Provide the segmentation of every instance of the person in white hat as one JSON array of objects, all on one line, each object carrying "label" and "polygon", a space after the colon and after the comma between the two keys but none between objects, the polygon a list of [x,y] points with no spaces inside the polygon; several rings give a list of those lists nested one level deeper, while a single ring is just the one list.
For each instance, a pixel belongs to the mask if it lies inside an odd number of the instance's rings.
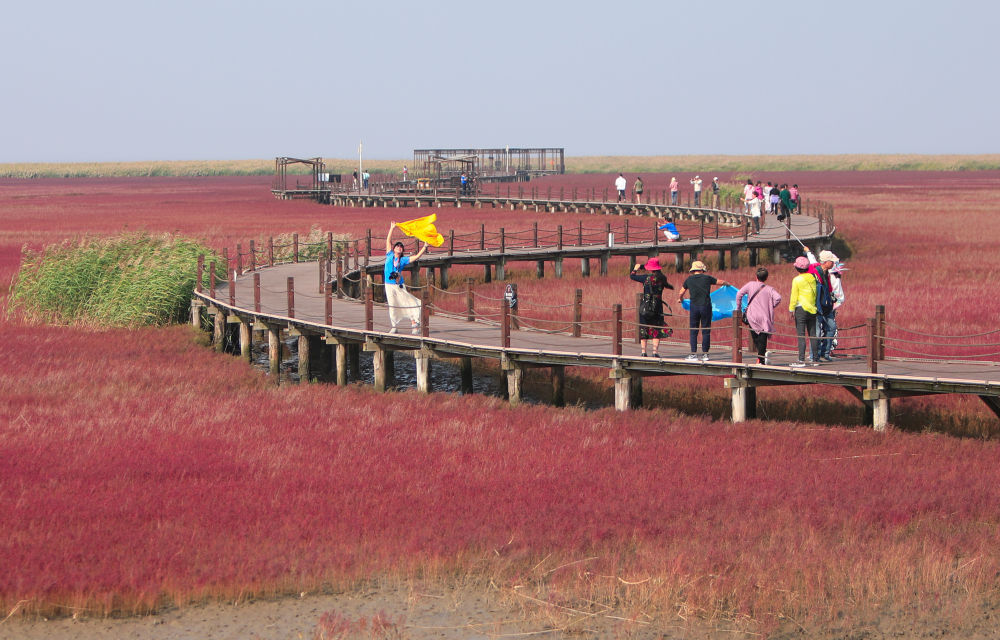
[{"label": "person in white hat", "polygon": [[807,246],[803,246],[809,265],[809,271],[817,278],[816,321],[816,335],[819,340],[817,346],[816,362],[824,361],[831,362],[832,343],[837,331],[836,322],[835,297],[830,272],[840,259],[831,251],[827,250],[820,251],[818,260]]},{"label": "person in white hat", "polygon": [[694,206],[696,207],[700,206],[700,199],[702,188],[702,181],[698,175],[696,175],[695,178],[690,180],[690,182],[693,186],[694,198]]},{"label": "person in white hat", "polygon": [[[684,282],[677,301],[682,302],[685,293],[690,292],[689,321],[690,335],[689,339],[691,352],[684,360],[708,362],[709,358],[709,351],[711,339],[712,306],[710,297],[711,287],[715,285],[724,286],[728,283],[705,273],[706,267],[702,261],[694,261],[689,270],[691,274]],[[702,355],[698,356],[697,350],[699,329],[702,334]]]}]

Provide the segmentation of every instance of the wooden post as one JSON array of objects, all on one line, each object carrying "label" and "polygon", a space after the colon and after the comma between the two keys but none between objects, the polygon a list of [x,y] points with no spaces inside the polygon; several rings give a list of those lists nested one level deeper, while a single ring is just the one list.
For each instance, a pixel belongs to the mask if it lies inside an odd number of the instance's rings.
[{"label": "wooden post", "polygon": [[556,278],[562,278],[563,274],[563,259],[561,255],[554,257],[554,273]]},{"label": "wooden post", "polygon": [[416,385],[418,392],[426,394],[430,392],[432,387],[431,378],[431,359],[430,355],[417,350],[414,354],[415,362],[415,369]]},{"label": "wooden post", "polygon": [[511,405],[515,406],[521,403],[523,396],[523,377],[524,367],[520,363],[514,362],[509,362],[505,369],[505,374],[507,385],[507,392],[508,400]]},{"label": "wooden post", "polygon": [[613,307],[613,316],[614,334],[613,338],[614,342],[613,347],[613,355],[622,355],[622,304],[615,304]]},{"label": "wooden post", "polygon": [[430,295],[430,287],[428,284],[422,291],[420,313],[420,335],[425,338],[429,336]]},{"label": "wooden post", "polygon": [[472,286],[473,282],[473,278],[466,278],[466,318],[467,322],[472,322],[475,320],[474,307],[474,295]]},{"label": "wooden post", "polygon": [[373,297],[374,293],[374,288],[369,281],[367,288],[366,289],[365,302],[365,325],[366,331],[373,331],[373,315],[374,301]]},{"label": "wooden post", "polygon": [[876,342],[877,346],[876,355],[877,360],[885,360],[885,342],[886,332],[885,309],[885,305],[876,305],[875,317],[876,321]]},{"label": "wooden post", "polygon": [[551,399],[552,404],[557,407],[561,407],[565,405],[564,391],[565,385],[565,365],[553,365],[551,368],[551,388],[552,392]]},{"label": "wooden post", "polygon": [[455,233],[453,229],[449,233],[449,241],[448,256],[454,256],[454,239]]},{"label": "wooden post", "polygon": [[536,279],[543,279],[545,270],[545,260],[537,260],[536,263]]},{"label": "wooden post", "polygon": [[868,371],[871,373],[877,373],[878,350],[879,350],[878,341],[878,331],[876,318],[870,318],[866,320],[868,337],[867,352],[867,357]]},{"label": "wooden post", "polygon": [[293,236],[293,262],[298,264],[299,260],[299,237],[296,232]]},{"label": "wooden post", "polygon": [[385,392],[393,383],[393,373],[394,373],[392,360],[393,356],[393,351],[384,348],[376,347],[373,352],[373,363],[374,387],[377,392]]},{"label": "wooden post", "polygon": [[348,382],[347,344],[339,342],[335,345],[336,361],[336,384],[339,386],[345,386]]},{"label": "wooden post", "polygon": [[229,306],[235,307],[236,290],[236,286],[235,277],[231,277],[228,283]]},{"label": "wooden post", "polygon": [[214,314],[213,333],[213,342],[214,350],[220,353],[224,351],[226,331],[226,315],[220,310]]},{"label": "wooden post", "polygon": [[583,257],[580,262],[581,266],[581,273],[582,277],[590,277],[590,261],[588,257]]},{"label": "wooden post", "polygon": [[306,335],[299,335],[297,340],[298,352],[298,374],[300,383],[308,383],[309,379],[311,359],[310,344],[310,337]]},{"label": "wooden post", "polygon": [[538,249],[538,222],[534,220],[533,225],[533,247]]},{"label": "wooden post", "polygon": [[480,232],[480,237],[479,250],[485,250],[485,225],[481,223]]},{"label": "wooden post", "polygon": [[273,378],[275,383],[279,383],[280,373],[281,345],[280,336],[280,328],[276,325],[268,325],[268,343],[269,373]]},{"label": "wooden post", "polygon": [[258,272],[253,275],[254,287],[254,308],[255,312],[260,313],[261,309],[261,294],[260,273]]},{"label": "wooden post", "polygon": [[501,322],[502,344],[503,348],[510,348],[510,334],[511,328],[510,307],[504,299],[501,303]]},{"label": "wooden post", "polygon": [[582,289],[576,289],[575,291],[573,307],[573,322],[572,335],[575,337],[580,337],[582,329],[582,303],[583,293]]},{"label": "wooden post", "polygon": [[327,273],[328,261],[324,258],[319,258],[318,263],[319,272],[318,279],[318,293],[323,295],[327,279]]},{"label": "wooden post", "polygon": [[294,291],[294,277],[287,277],[286,281],[287,301],[287,316],[290,318],[295,318]]},{"label": "wooden post", "polygon": [[324,319],[326,325],[332,325],[332,314],[333,304],[332,285],[330,285],[325,288],[324,295]]},{"label": "wooden post", "polygon": [[701,217],[699,227],[699,241],[704,244],[705,234],[705,219]]},{"label": "wooden post", "polygon": [[743,336],[741,314],[739,309],[733,311],[732,316],[733,338],[731,361],[735,363],[742,363]]},{"label": "wooden post", "polygon": [[561,251],[563,248],[563,226],[558,224],[558,236],[557,249]]},{"label": "wooden post", "polygon": [[465,394],[470,394],[474,392],[473,383],[472,362],[470,356],[464,356],[460,358],[460,393]]},{"label": "wooden post", "polygon": [[252,333],[250,325],[247,321],[241,319],[239,326],[240,354],[243,359],[248,361],[251,360],[252,352]]}]

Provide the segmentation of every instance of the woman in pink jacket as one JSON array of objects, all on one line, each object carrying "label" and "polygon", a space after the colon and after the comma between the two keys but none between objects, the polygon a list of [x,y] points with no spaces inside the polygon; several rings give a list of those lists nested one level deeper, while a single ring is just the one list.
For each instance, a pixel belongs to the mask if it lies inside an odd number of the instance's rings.
[{"label": "woman in pink jacket", "polygon": [[767,350],[767,343],[769,336],[774,330],[774,309],[780,304],[782,299],[779,293],[772,287],[765,284],[769,274],[763,266],[756,271],[756,281],[747,282],[738,292],[736,298],[736,309],[742,309],[742,300],[745,295],[748,301],[745,313],[753,345],[758,355],[757,364],[771,364]]}]

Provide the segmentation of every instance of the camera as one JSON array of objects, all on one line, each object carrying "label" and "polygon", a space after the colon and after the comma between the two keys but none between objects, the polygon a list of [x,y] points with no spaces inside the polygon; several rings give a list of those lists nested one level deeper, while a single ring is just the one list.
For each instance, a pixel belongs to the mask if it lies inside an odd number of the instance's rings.
[{"label": "camera", "polygon": [[392,271],[389,275],[389,279],[393,281],[395,281],[399,279],[400,275],[398,271]]}]

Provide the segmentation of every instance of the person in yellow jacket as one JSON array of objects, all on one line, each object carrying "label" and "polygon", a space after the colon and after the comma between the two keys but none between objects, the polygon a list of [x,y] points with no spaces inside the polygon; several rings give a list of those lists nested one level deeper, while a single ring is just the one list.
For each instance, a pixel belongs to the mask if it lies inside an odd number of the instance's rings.
[{"label": "person in yellow jacket", "polygon": [[816,335],[816,327],[817,309],[816,305],[817,291],[817,284],[816,277],[808,272],[809,262],[805,256],[800,256],[795,261],[794,266],[799,273],[792,282],[789,304],[789,310],[793,317],[798,339],[798,359],[789,366],[796,368],[806,366],[805,354],[806,340],[808,336],[810,350],[810,357],[807,363],[813,366],[817,366],[818,342]]}]

